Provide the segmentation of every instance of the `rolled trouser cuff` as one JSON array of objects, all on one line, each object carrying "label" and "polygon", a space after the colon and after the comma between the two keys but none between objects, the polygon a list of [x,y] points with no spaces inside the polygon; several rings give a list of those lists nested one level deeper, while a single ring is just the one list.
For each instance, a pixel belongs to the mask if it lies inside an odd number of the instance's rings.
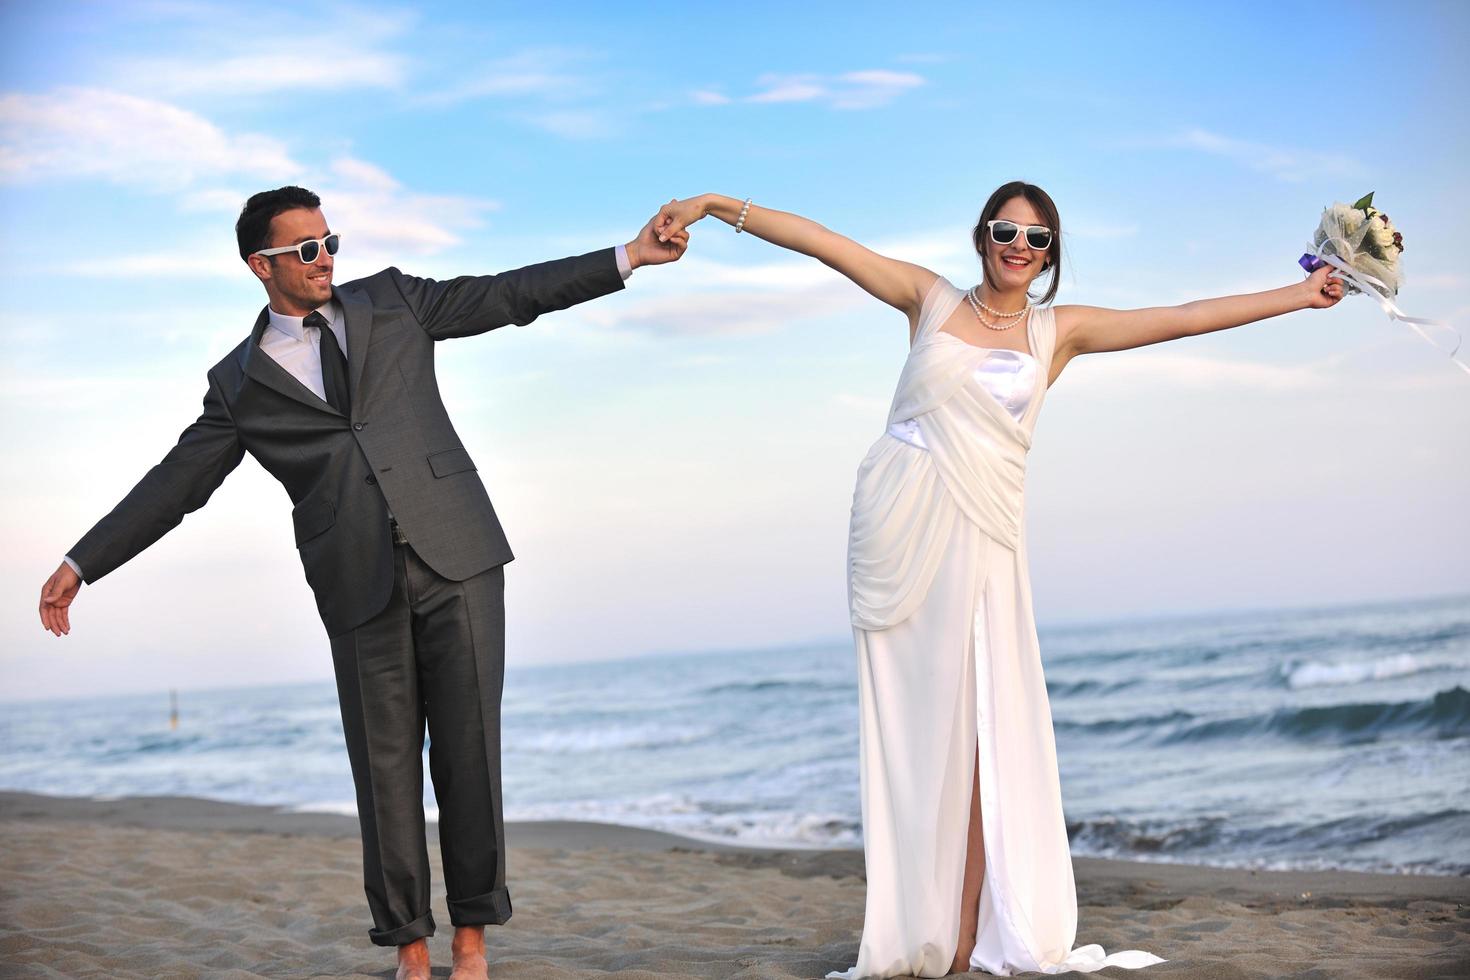
[{"label": "rolled trouser cuff", "polygon": [[384,930],[374,928],[369,931],[370,940],[377,946],[401,946],[435,934],[435,924],[431,912],[427,911],[424,914],[404,925],[392,929]]},{"label": "rolled trouser cuff", "polygon": [[493,925],[504,924],[513,915],[508,889],[503,887],[473,897],[461,899],[448,898],[447,902],[450,913],[451,922],[454,926]]}]

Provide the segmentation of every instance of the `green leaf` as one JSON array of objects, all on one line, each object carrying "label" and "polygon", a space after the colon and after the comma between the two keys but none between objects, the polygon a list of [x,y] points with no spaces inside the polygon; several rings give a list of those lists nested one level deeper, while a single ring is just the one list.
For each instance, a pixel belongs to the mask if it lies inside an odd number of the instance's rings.
[{"label": "green leaf", "polygon": [[1365,210],[1372,206],[1374,192],[1370,192],[1353,204],[1353,208],[1360,210]]}]

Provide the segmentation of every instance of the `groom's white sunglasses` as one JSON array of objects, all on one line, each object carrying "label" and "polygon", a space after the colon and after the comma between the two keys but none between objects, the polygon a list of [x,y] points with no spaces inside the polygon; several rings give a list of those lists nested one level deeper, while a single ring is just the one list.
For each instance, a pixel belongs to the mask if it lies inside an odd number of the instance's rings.
[{"label": "groom's white sunglasses", "polygon": [[990,238],[995,244],[1003,246],[1009,245],[1016,240],[1018,234],[1024,233],[1026,245],[1036,251],[1045,251],[1051,246],[1053,231],[1045,226],[1035,225],[1022,226],[1012,221],[998,219],[987,222]]},{"label": "groom's white sunglasses", "polygon": [[328,255],[334,256],[338,252],[340,244],[340,234],[334,233],[318,240],[309,240],[293,245],[260,250],[252,254],[264,256],[272,256],[291,252],[295,252],[303,264],[312,264],[318,259],[321,249],[325,248]]}]

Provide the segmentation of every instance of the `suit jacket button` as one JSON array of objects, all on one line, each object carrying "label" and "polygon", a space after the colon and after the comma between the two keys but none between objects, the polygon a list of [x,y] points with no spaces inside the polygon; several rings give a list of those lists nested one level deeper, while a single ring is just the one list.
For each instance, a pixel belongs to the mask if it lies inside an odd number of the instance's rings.
[{"label": "suit jacket button", "polygon": [[359,431],[363,429],[366,423],[360,422],[353,422],[353,429]]},{"label": "suit jacket button", "polygon": [[366,483],[371,486],[377,484],[377,481],[374,475],[370,475],[366,477]]}]

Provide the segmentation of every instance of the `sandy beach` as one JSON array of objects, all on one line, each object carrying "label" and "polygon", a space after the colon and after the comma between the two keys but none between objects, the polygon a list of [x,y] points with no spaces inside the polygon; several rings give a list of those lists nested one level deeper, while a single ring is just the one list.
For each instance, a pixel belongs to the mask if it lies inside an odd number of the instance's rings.
[{"label": "sandy beach", "polygon": [[[0,974],[7,977],[210,978],[300,977],[379,978],[391,976],[392,954],[369,944],[355,819],[180,798],[129,798],[106,802],[0,792]],[[511,979],[817,977],[853,962],[862,923],[864,887],[860,852],[733,849],[654,832],[599,824],[525,823],[509,827],[511,886],[517,914],[508,926],[491,932],[493,974]],[[1327,872],[1265,872],[1078,858],[1079,942],[1151,950],[1171,961],[1146,971],[1148,976],[1184,978],[1445,978],[1470,976],[1470,881],[1460,878]],[[437,976],[447,975],[449,932],[441,887],[435,889],[434,910],[442,931],[432,940]],[[1111,968],[1098,976],[1135,975]]]}]

